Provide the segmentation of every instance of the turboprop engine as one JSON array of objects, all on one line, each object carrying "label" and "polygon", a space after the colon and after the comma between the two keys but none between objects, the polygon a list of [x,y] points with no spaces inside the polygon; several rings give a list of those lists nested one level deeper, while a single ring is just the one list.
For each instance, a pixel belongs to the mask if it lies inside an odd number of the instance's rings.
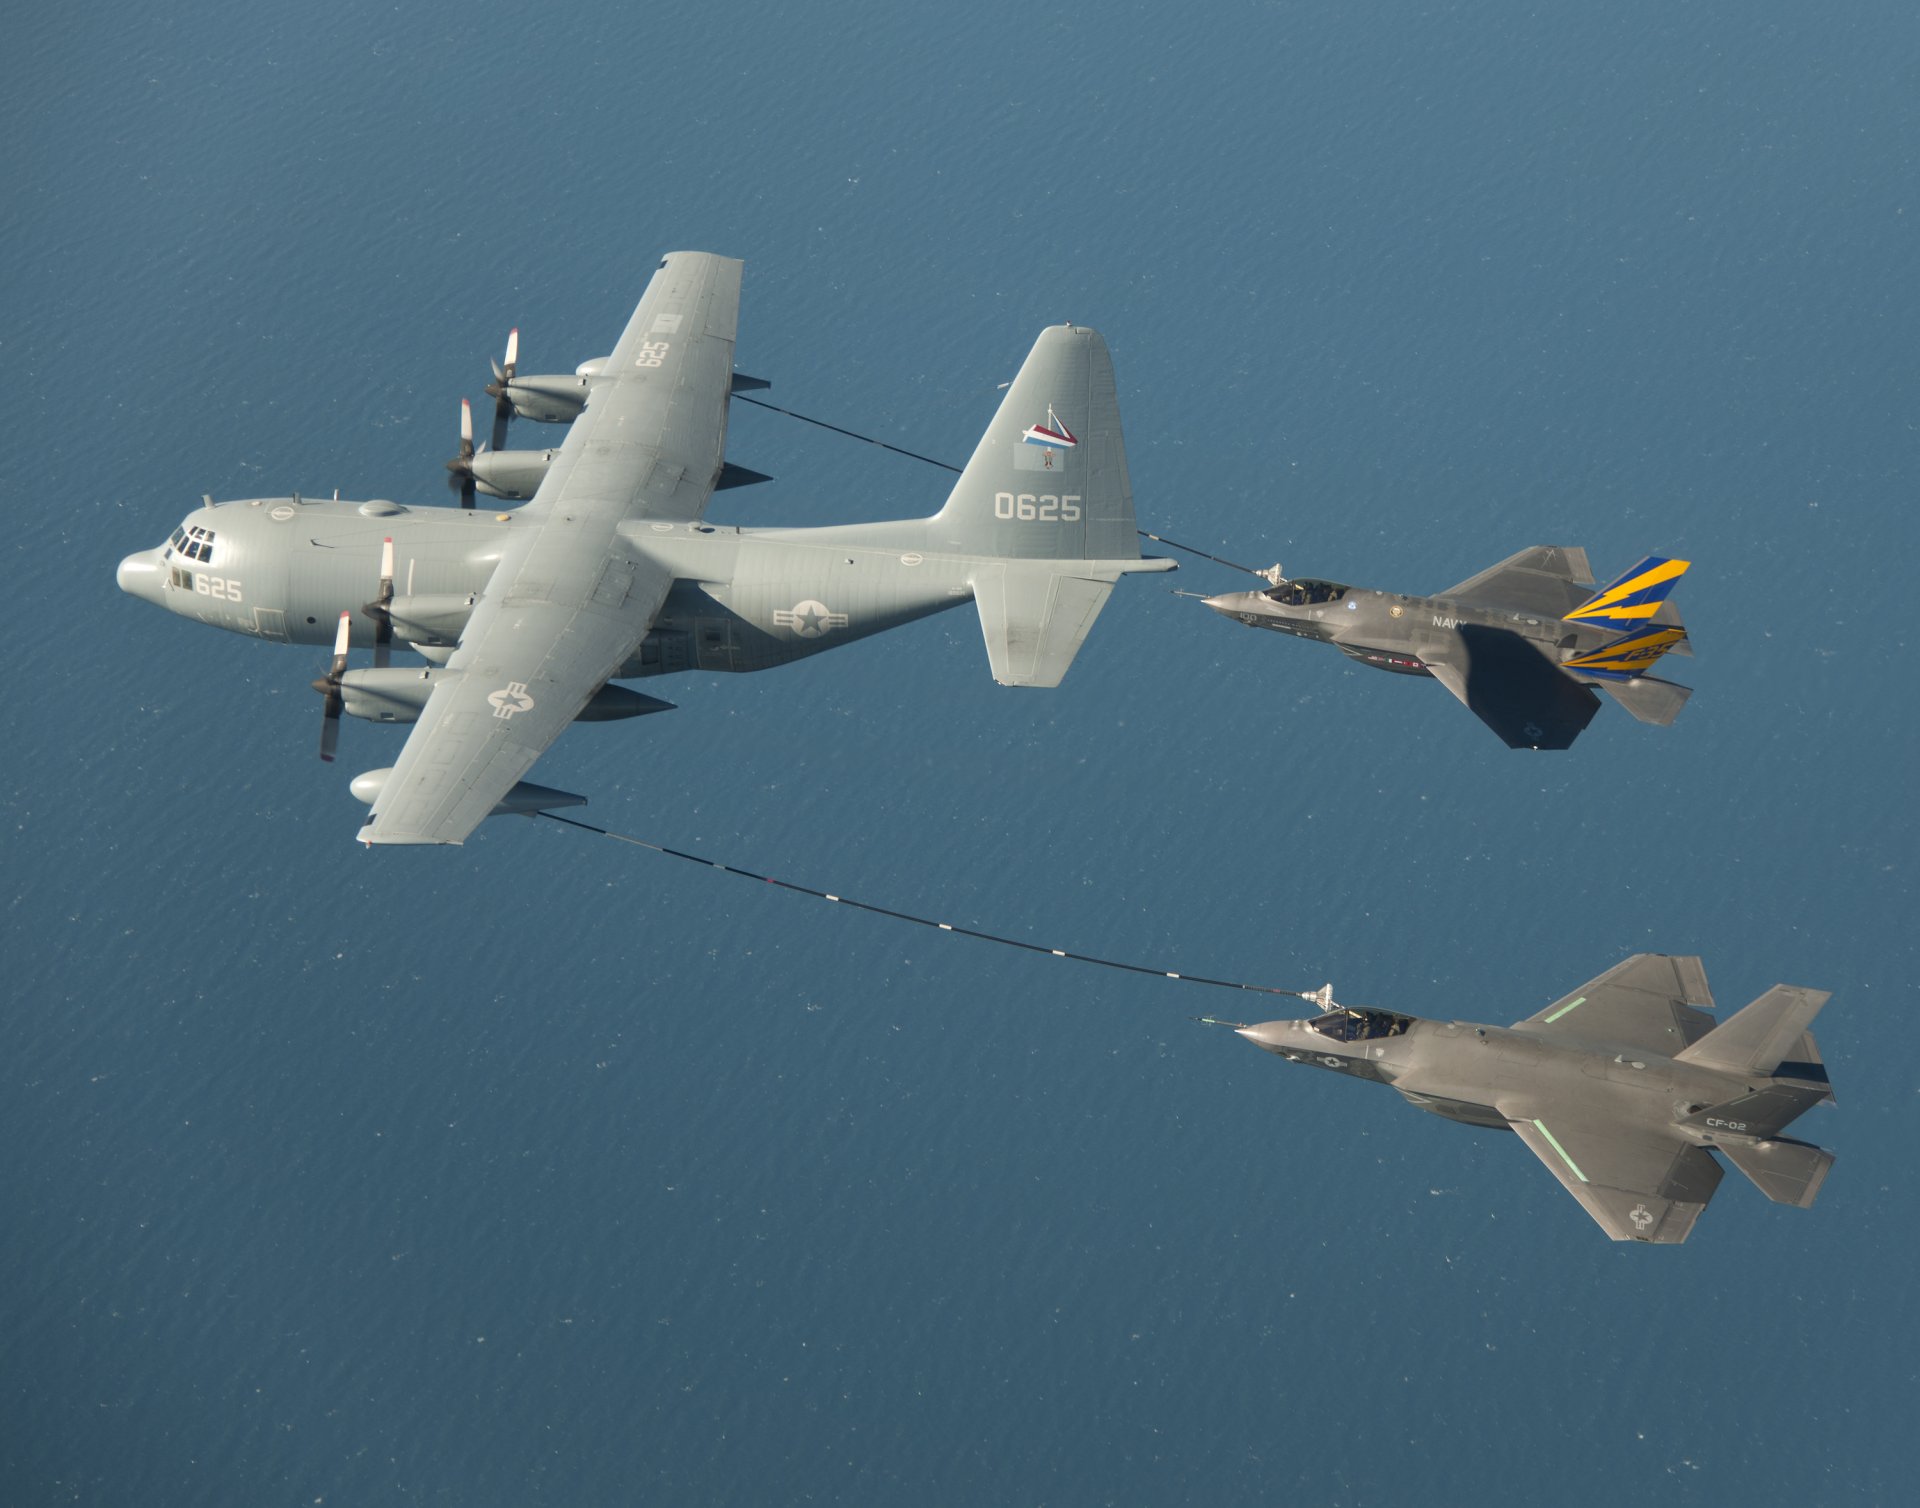
[{"label": "turboprop engine", "polygon": [[[558,452],[555,448],[540,451],[500,449],[498,444],[474,448],[471,407],[466,399],[461,400],[460,445],[457,455],[446,463],[451,485],[461,493],[462,507],[473,507],[476,491],[507,500],[527,499],[534,496]],[[505,420],[496,420],[496,440],[504,438]]]},{"label": "turboprop engine", "polygon": [[478,490],[496,498],[511,500],[524,500],[534,496],[558,453],[557,448],[541,451],[478,451],[467,464]]},{"label": "turboprop engine", "polygon": [[518,327],[509,332],[505,363],[493,362],[494,381],[485,389],[496,401],[495,450],[499,450],[507,411],[520,418],[549,423],[569,423],[583,411],[592,379],[603,371],[609,357],[600,357],[581,363],[573,375],[546,375],[522,376],[518,374]]}]

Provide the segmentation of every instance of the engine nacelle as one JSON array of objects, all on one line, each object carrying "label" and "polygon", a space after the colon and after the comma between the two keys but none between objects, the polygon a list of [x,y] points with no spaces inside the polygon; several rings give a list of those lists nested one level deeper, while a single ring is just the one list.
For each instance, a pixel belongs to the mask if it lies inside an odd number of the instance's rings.
[{"label": "engine nacelle", "polygon": [[473,456],[469,465],[476,487],[490,496],[505,499],[526,499],[534,496],[558,453],[555,449],[540,451],[481,451]]},{"label": "engine nacelle", "polygon": [[590,359],[579,364],[575,370],[576,376],[589,379],[603,375],[612,359],[610,355]]},{"label": "engine nacelle", "polygon": [[455,646],[464,630],[477,600],[473,594],[421,594],[396,597],[389,607],[396,634],[402,640],[421,645]]},{"label": "engine nacelle", "polygon": [[[346,671],[339,679],[343,710],[352,717],[387,723],[416,723],[437,683],[462,672],[433,666],[370,668]],[[576,717],[576,721],[611,721],[673,709],[673,704],[610,683],[597,690]]]},{"label": "engine nacelle", "polygon": [[506,385],[504,396],[518,417],[546,423],[569,423],[583,411],[591,380],[588,376],[539,375],[528,377],[513,377]]},{"label": "engine nacelle", "polygon": [[340,681],[343,709],[347,715],[366,720],[394,723],[411,723],[417,720],[432,692],[435,680],[450,673],[439,668],[388,667],[350,670],[343,674]]}]

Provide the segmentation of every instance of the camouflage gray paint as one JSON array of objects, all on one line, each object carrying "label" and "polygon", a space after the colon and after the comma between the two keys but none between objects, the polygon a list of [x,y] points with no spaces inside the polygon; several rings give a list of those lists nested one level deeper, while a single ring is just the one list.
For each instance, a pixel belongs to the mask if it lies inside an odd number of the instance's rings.
[{"label": "camouflage gray paint", "polygon": [[[1173,562],[1140,557],[1111,360],[1098,332],[1068,324],[1043,331],[944,507],[931,517],[816,529],[725,529],[701,522],[713,491],[763,478],[724,460],[729,393],[766,384],[732,373],[741,263],[697,252],[665,257],[613,352],[564,378],[518,378],[516,339],[498,376],[495,451],[462,455],[455,467],[470,498],[488,456],[511,455],[515,489],[536,485],[532,503],[511,513],[272,497],[205,507],[188,516],[165,547],[129,556],[118,569],[121,589],[173,612],[229,631],[298,644],[338,643],[333,669],[315,686],[327,696],[323,758],[341,714],[417,724],[393,771],[366,771],[352,786],[374,809],[360,837],[368,843],[458,843],[492,811],[535,809],[526,770],[571,721],[633,717],[668,705],[607,682],[691,670],[753,671],[789,662],[967,602],[976,606],[994,678],[1008,685],[1054,686],[1061,680],[1121,575],[1173,569]],[[496,441],[509,412],[572,422],[557,451],[501,453]],[[427,667],[387,667],[383,637],[414,646]],[[375,646],[375,668],[347,668],[354,647]]]},{"label": "camouflage gray paint", "polygon": [[1833,1097],[1809,1024],[1829,995],[1779,984],[1722,1023],[1699,1008],[1713,1003],[1699,958],[1638,954],[1512,1027],[1427,1019],[1391,1011],[1333,1005],[1311,1020],[1283,1020],[1237,1028],[1249,1041],[1287,1060],[1390,1086],[1416,1107],[1465,1124],[1513,1130],[1613,1239],[1671,1244],[1685,1240],[1723,1175],[1715,1151],[1730,1160],[1772,1200],[1803,1207],[1812,1205],[1834,1154],[1778,1134],[1804,1111]]},{"label": "camouflage gray paint", "polygon": [[1584,729],[1600,705],[1594,689],[1607,693],[1643,722],[1671,725],[1690,690],[1646,675],[1646,670],[1665,653],[1691,654],[1678,613],[1665,597],[1689,563],[1652,556],[1605,589],[1595,590],[1584,549],[1534,546],[1436,597],[1409,596],[1314,579],[1280,580],[1266,591],[1225,594],[1204,599],[1208,607],[1237,621],[1332,645],[1359,663],[1395,673],[1436,677],[1512,748],[1563,749]]}]

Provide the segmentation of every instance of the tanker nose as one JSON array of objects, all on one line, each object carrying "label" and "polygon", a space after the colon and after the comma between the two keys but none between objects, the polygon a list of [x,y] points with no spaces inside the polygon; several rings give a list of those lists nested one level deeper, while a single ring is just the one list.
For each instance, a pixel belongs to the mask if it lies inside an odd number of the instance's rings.
[{"label": "tanker nose", "polygon": [[118,566],[116,580],[120,590],[128,594],[157,605],[161,603],[163,574],[156,550],[146,550],[129,555]]}]

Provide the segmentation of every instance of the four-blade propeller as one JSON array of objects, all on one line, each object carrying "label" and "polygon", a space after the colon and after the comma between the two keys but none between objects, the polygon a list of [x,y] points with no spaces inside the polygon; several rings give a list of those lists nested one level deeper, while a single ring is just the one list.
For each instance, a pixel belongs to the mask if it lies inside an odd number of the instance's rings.
[{"label": "four-blade propeller", "polygon": [[457,456],[446,463],[450,486],[459,492],[462,508],[472,509],[476,504],[476,482],[473,469],[474,450],[471,405],[465,397],[461,401],[460,444]]},{"label": "four-blade propeller", "polygon": [[497,400],[491,437],[491,448],[497,451],[504,448],[508,423],[513,411],[507,392],[517,371],[518,345],[518,328],[510,329],[506,347],[505,363],[492,363],[495,381],[487,386],[485,391]]},{"label": "four-blade propeller", "polygon": [[395,572],[394,541],[389,535],[383,542],[378,594],[373,602],[363,605],[362,611],[376,623],[374,662],[377,669],[389,666],[393,631],[391,608],[394,596]]},{"label": "four-blade propeller", "polygon": [[[337,628],[333,654],[327,673],[310,684],[323,698],[323,720],[319,752],[321,760],[332,763],[337,752],[341,716],[344,710],[344,677],[348,669],[353,617],[351,610],[342,610]],[[393,634],[392,606],[395,593],[395,548],[391,535],[383,541],[378,589],[374,600],[362,606],[361,611],[374,622],[374,663],[377,669],[389,667]]]},{"label": "four-blade propeller", "polygon": [[351,612],[342,611],[336,635],[334,653],[327,676],[312,681],[312,687],[324,697],[323,722],[319,750],[320,758],[327,763],[334,760],[338,744],[340,719],[344,704],[342,680],[347,668],[351,626]]}]

